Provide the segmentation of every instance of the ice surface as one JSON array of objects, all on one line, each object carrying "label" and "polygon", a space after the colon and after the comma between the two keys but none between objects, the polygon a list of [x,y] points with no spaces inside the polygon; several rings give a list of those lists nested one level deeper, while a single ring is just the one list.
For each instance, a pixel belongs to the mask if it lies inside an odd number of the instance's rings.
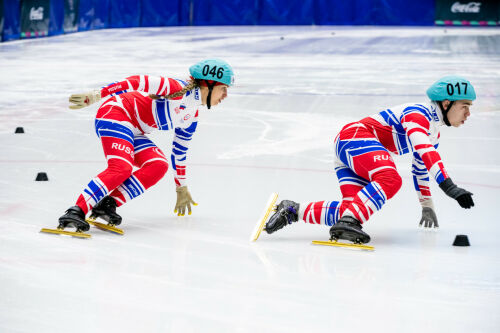
[{"label": "ice surface", "polygon": [[[0,172],[0,332],[451,332],[500,332],[500,260],[498,248],[500,229],[497,210],[500,203],[500,29],[322,27],[178,27],[172,28],[105,30],[0,44]],[[475,207],[465,211],[433,185],[434,199],[441,228],[436,233],[417,229],[421,211],[411,182],[409,156],[395,159],[404,181],[401,191],[365,225],[365,229],[372,237],[373,253],[310,245],[313,239],[327,240],[329,228],[299,222],[272,235],[263,234],[255,244],[247,241],[270,193],[278,190],[282,198],[303,202],[341,198],[333,166],[333,140],[342,125],[398,103],[425,101],[425,89],[440,76],[454,73],[464,75],[475,85],[478,96],[467,124],[460,128],[443,128],[439,151],[454,182],[474,193]],[[97,106],[69,111],[67,99],[71,93],[83,92],[135,74],[161,75],[184,78],[191,63],[213,55],[231,62],[238,77],[228,97],[219,107],[204,111],[189,153],[189,188],[198,205],[190,217],[174,216],[175,193],[171,170],[158,185],[120,209],[125,236],[119,236],[92,229],[92,240],[83,240],[37,233],[43,227],[56,227],[58,217],[70,206],[88,181],[106,166],[92,125]],[[150,136],[166,153],[170,150],[172,134],[156,132]],[[464,249],[451,246],[456,234],[468,234],[472,246]],[[48,172],[49,182],[34,182],[38,171]],[[16,126],[23,126],[26,134],[13,134]]]}]

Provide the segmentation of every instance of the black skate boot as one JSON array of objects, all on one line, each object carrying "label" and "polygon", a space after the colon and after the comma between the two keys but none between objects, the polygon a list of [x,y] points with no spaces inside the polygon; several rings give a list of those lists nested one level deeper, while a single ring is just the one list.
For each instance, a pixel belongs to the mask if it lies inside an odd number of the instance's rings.
[{"label": "black skate boot", "polygon": [[107,222],[112,225],[120,225],[122,220],[121,216],[116,213],[116,209],[117,205],[115,200],[111,196],[106,196],[93,207],[90,217],[95,219],[99,217]]},{"label": "black skate boot", "polygon": [[266,224],[265,229],[268,234],[270,234],[282,228],[288,224],[298,221],[299,204],[289,200],[284,200],[277,206],[276,213],[274,213]]},{"label": "black skate boot", "polygon": [[370,242],[370,236],[361,230],[362,228],[360,221],[353,217],[349,216],[344,216],[338,220],[336,224],[331,227],[330,231],[331,239],[333,240],[344,239],[352,242],[358,244],[362,244]]},{"label": "black skate boot", "polygon": [[85,220],[85,215],[81,208],[77,206],[73,206],[68,209],[64,215],[59,218],[59,225],[58,229],[63,229],[67,227],[75,227],[79,231],[89,231],[89,224]]}]

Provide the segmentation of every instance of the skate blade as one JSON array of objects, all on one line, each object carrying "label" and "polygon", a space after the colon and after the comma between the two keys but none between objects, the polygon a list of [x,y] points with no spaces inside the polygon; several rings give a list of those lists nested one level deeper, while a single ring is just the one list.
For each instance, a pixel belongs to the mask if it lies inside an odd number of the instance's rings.
[{"label": "skate blade", "polygon": [[88,218],[87,220],[86,218],[86,222],[102,230],[109,231],[116,234],[123,235],[124,233],[122,229],[120,229],[108,224],[104,224],[99,222],[97,222],[93,219]]},{"label": "skate blade", "polygon": [[271,213],[271,212],[275,210],[275,204],[278,198],[278,194],[276,193],[272,193],[269,198],[267,204],[266,204],[264,212],[259,220],[258,220],[256,225],[251,235],[250,240],[251,241],[256,241],[259,237]]},{"label": "skate blade", "polygon": [[63,230],[64,229],[52,229],[42,228],[39,232],[55,234],[67,235],[80,238],[91,238],[91,235],[83,232],[81,231],[72,232]]},{"label": "skate blade", "polygon": [[371,251],[374,251],[374,247],[362,244],[346,243],[339,242],[335,241],[322,241],[314,240],[313,239],[312,244],[318,245],[322,245],[340,247],[353,248]]}]

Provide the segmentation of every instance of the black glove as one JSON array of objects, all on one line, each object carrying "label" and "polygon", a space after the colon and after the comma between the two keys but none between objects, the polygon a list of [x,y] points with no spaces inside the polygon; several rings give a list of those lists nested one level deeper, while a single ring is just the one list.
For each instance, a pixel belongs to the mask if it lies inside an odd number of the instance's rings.
[{"label": "black glove", "polygon": [[446,195],[458,201],[459,205],[463,208],[469,209],[475,205],[472,199],[472,193],[455,185],[451,179],[449,178],[439,184],[439,187],[444,191]]}]

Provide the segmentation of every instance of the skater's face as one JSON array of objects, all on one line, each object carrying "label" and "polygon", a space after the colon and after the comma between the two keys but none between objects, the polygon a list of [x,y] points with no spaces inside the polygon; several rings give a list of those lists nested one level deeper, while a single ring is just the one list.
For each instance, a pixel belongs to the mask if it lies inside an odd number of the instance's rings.
[{"label": "skater's face", "polygon": [[[451,108],[447,114],[448,120],[453,127],[459,127],[464,124],[470,115],[470,108],[472,104],[472,100],[460,100],[454,102]],[[450,102],[446,99],[443,103],[443,107],[447,108]]]},{"label": "skater's face", "polygon": [[[211,96],[211,106],[214,106],[218,104],[224,99],[227,97],[227,90],[228,86],[226,85],[217,85],[213,87],[213,88]],[[206,100],[208,96],[208,88],[203,86],[201,88],[203,102],[207,105]]]}]

